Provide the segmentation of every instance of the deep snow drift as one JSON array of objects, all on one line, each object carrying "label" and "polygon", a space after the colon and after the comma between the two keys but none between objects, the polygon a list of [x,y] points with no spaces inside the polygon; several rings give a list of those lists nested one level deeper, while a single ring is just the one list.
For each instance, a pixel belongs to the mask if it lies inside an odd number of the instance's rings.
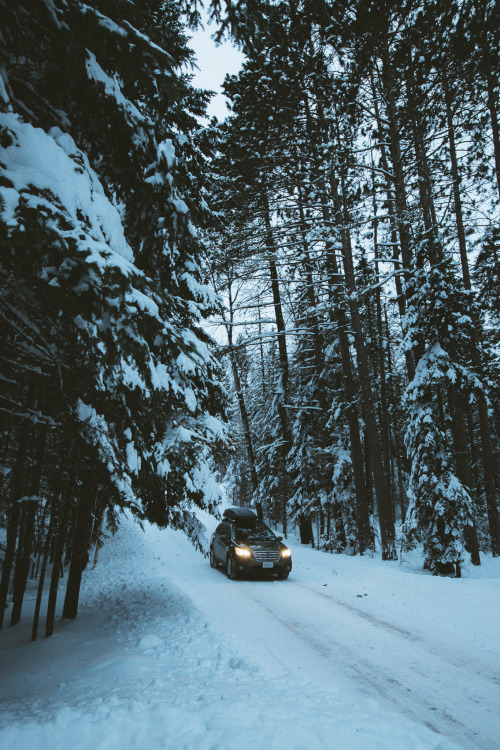
[{"label": "deep snow drift", "polygon": [[462,580],[438,579],[421,573],[413,563],[382,563],[377,559],[330,556],[292,543],[294,566],[290,580],[229,581],[195,550],[180,532],[139,527],[127,518],[116,536],[107,541],[96,568],[85,572],[78,620],[58,622],[55,637],[30,644],[28,607],[22,625],[0,632],[1,681],[0,745],[4,750],[61,748],[113,750],[135,748],[216,750],[240,748],[338,748],[342,750],[499,748],[500,654],[498,631],[500,612],[500,561],[485,559],[483,568],[466,571]]}]

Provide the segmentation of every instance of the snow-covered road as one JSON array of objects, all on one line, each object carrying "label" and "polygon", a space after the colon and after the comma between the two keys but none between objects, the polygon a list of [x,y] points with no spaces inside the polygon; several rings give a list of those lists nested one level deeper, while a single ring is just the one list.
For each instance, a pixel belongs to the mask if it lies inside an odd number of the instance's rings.
[{"label": "snow-covered road", "polygon": [[96,569],[86,572],[78,620],[58,623],[56,637],[29,644],[29,623],[0,633],[0,700],[0,745],[3,750],[65,748],[204,750],[291,748],[314,750],[450,750],[454,748],[499,750],[500,744],[500,647],[497,628],[500,616],[500,572],[498,561],[487,560],[480,571],[473,570],[461,581],[433,578],[421,573],[411,560],[403,566],[365,559],[326,555],[307,548],[294,547],[294,569],[288,581],[260,580],[229,581],[221,571],[213,570],[179,532],[146,527],[146,534],[127,520],[117,536],[107,541]]},{"label": "snow-covered road", "polygon": [[[175,581],[184,581],[182,586],[213,625],[239,648],[243,645],[248,657],[286,679],[298,673],[312,682],[327,687],[341,682],[346,690],[354,687],[387,707],[397,711],[466,747],[493,750],[500,748],[500,663],[497,634],[491,646],[497,646],[496,659],[492,659],[492,650],[475,648],[469,652],[465,644],[456,640],[446,641],[446,623],[434,633],[425,633],[426,618],[418,617],[413,627],[399,622],[397,601],[385,617],[367,606],[368,596],[351,591],[336,592],[336,579],[331,580],[331,571],[320,571],[320,576],[330,583],[313,582],[309,571],[300,568],[303,562],[330,564],[333,558],[318,560],[318,553],[298,547],[295,551],[295,571],[287,582],[268,580],[229,582],[221,571],[193,569],[184,564],[175,570]],[[457,596],[461,595],[459,581],[453,581]],[[428,583],[440,586],[441,582],[427,577]],[[179,553],[175,560],[185,559]]]}]

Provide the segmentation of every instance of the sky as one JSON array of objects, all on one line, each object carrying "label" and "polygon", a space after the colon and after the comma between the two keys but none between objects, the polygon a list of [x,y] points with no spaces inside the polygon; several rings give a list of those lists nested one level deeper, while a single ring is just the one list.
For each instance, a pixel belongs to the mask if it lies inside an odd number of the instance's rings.
[{"label": "sky", "polygon": [[236,74],[240,68],[244,57],[230,42],[226,41],[217,46],[211,37],[215,34],[216,26],[205,23],[205,29],[194,32],[190,44],[196,54],[198,69],[194,71],[193,84],[197,87],[215,91],[216,95],[208,106],[208,113],[209,117],[215,116],[221,120],[225,118],[228,112],[225,98],[221,92],[221,87],[226,74]]}]

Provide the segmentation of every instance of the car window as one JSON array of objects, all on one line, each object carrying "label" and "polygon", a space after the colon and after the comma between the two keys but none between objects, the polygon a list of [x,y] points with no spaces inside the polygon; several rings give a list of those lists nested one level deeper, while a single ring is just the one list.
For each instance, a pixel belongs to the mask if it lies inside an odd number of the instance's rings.
[{"label": "car window", "polygon": [[221,523],[219,528],[218,526],[218,531],[219,535],[226,539],[230,539],[230,528],[229,524],[225,523]]},{"label": "car window", "polygon": [[239,524],[234,526],[234,535],[235,541],[242,543],[243,542],[249,543],[263,541],[276,541],[276,536],[269,528],[263,524],[254,524],[244,525],[241,523],[237,523]]},{"label": "car window", "polygon": [[222,523],[219,524],[216,529],[216,533],[220,535],[226,525],[226,524],[222,522]]}]

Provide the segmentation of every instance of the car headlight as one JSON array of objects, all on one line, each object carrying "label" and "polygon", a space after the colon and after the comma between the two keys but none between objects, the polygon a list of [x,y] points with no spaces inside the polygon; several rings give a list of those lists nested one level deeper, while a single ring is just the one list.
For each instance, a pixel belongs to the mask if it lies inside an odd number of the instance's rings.
[{"label": "car headlight", "polygon": [[290,558],[291,556],[291,550],[287,548],[285,548],[281,550],[281,556],[284,558]]},{"label": "car headlight", "polygon": [[247,558],[251,556],[251,552],[250,550],[245,548],[235,547],[235,551],[236,555],[240,557]]}]

